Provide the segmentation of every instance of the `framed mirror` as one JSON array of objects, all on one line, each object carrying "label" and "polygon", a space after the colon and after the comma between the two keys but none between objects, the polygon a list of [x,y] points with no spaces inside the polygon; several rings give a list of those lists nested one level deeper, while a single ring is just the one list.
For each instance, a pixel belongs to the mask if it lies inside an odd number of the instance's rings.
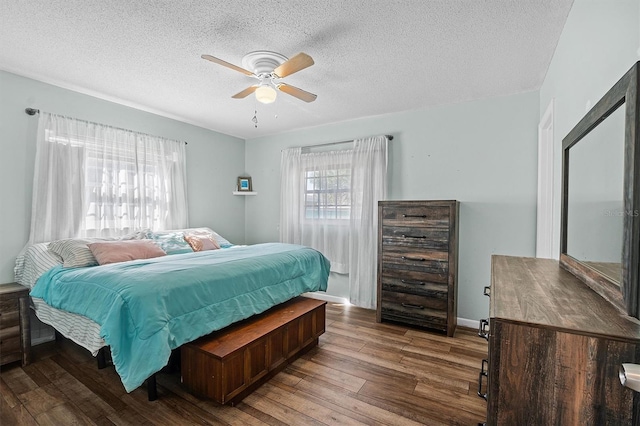
[{"label": "framed mirror", "polygon": [[638,95],[639,61],[623,76],[563,139],[563,158],[561,222],[561,243],[560,264],[580,279],[625,314],[639,318],[640,308],[640,141],[639,128],[640,99]]}]

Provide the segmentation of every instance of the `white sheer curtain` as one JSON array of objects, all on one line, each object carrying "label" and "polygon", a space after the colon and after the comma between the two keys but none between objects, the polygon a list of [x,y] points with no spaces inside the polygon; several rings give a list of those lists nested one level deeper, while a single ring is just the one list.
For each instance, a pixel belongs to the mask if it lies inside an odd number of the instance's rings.
[{"label": "white sheer curtain", "polygon": [[140,228],[163,229],[182,228],[188,226],[186,178],[185,143],[48,113],[42,111],[39,118],[33,194],[30,244],[64,238],[91,236],[117,236]]},{"label": "white sheer curtain", "polygon": [[349,274],[351,304],[373,309],[376,305],[377,239],[377,202],[386,198],[386,186],[388,139],[383,136],[355,140],[352,149],[304,154],[301,147],[282,150],[281,168],[280,241],[305,245],[321,251],[331,262],[333,272]]},{"label": "white sheer curtain", "polygon": [[376,307],[377,263],[377,237],[378,215],[378,201],[386,199],[387,188],[388,140],[386,136],[378,136],[354,141],[351,188],[350,247],[349,277],[350,289],[350,303],[362,307],[372,309]]}]

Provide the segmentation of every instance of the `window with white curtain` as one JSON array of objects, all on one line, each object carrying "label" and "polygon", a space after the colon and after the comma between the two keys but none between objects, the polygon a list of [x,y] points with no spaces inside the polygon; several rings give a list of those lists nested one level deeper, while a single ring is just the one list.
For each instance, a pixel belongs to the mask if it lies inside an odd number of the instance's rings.
[{"label": "window with white curtain", "polygon": [[384,136],[355,140],[351,149],[320,152],[303,152],[301,147],[282,150],[281,164],[280,240],[284,242],[305,245],[319,250],[330,260],[332,272],[349,274],[351,304],[374,309],[376,305],[377,224],[377,202],[386,198],[386,184],[388,139]]},{"label": "window with white curtain", "polygon": [[39,121],[35,171],[31,234],[31,243],[72,237],[117,236],[141,228],[160,229],[182,228],[187,226],[185,143],[48,113],[41,112]]},{"label": "window with white curtain", "polygon": [[305,171],[305,219],[312,220],[349,220],[350,216],[351,202],[351,175],[350,164],[327,165],[326,168],[320,167],[312,168]]}]

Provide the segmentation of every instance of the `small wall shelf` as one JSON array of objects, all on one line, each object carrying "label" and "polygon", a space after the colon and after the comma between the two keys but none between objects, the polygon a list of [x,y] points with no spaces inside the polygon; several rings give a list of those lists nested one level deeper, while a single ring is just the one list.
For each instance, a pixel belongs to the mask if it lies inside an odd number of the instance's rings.
[{"label": "small wall shelf", "polygon": [[233,195],[237,195],[250,196],[257,195],[257,192],[255,191],[233,191]]}]

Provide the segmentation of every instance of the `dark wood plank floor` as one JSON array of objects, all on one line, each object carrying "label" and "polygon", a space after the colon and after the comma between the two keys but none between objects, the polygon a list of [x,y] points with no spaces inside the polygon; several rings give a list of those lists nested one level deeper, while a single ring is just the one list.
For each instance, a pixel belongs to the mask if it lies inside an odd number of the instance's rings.
[{"label": "dark wood plank floor", "polygon": [[68,341],[63,340],[34,348],[34,362],[24,368],[16,364],[4,366],[0,372],[0,425],[66,425],[70,424],[121,425],[173,425],[192,424],[215,425],[346,425],[354,424],[421,425],[474,425],[485,420],[486,403],[476,395],[480,361],[487,356],[487,343],[472,330],[458,329],[454,338],[389,324],[376,324],[374,311],[328,303],[327,308],[327,331],[320,339],[320,344],[234,407],[223,406],[191,396],[181,388],[179,373],[158,375],[158,401],[148,402],[144,387],[127,395],[113,367],[98,370],[94,359],[87,351]]}]

